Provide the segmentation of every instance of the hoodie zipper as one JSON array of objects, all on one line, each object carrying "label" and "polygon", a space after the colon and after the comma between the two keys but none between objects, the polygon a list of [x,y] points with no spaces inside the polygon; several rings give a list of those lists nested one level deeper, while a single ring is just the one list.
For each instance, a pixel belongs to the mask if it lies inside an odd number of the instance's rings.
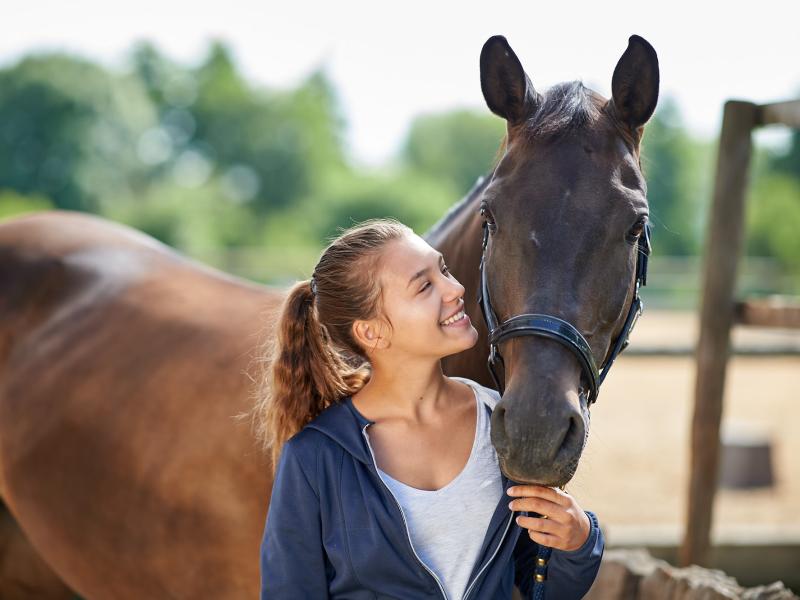
[{"label": "hoodie zipper", "polygon": [[[437,575],[427,567],[417,554],[411,541],[410,533],[403,510],[390,488],[386,485],[379,473],[377,473],[377,463],[366,433],[366,429],[370,424],[366,424],[361,431],[371,455],[378,477],[397,505],[404,523],[410,548],[412,552],[422,567],[435,579],[444,598],[447,600],[447,595]],[[461,600],[466,600],[483,572],[489,565],[497,554],[504,540],[513,519],[513,512],[511,512],[502,535],[494,551],[485,564],[483,565],[467,588]]]},{"label": "hoodie zipper", "polygon": [[468,586],[461,600],[466,600],[471,592],[473,587],[483,572],[488,566],[494,558],[498,552],[507,533],[513,518],[513,511],[511,513],[503,533],[493,553],[479,571],[474,579]]},{"label": "hoodie zipper", "polygon": [[[495,557],[497,554],[505,538],[514,517],[513,511],[510,511],[509,517],[502,535],[494,551],[487,561],[478,572],[473,580],[468,585],[461,599],[462,600],[466,600],[469,596],[479,578]],[[482,393],[470,383],[468,383],[478,395]],[[505,497],[505,490],[503,488],[502,497]]]},{"label": "hoodie zipper", "polygon": [[421,559],[416,552],[411,541],[410,531],[402,508],[399,502],[396,498],[391,490],[386,484],[383,479],[377,471],[377,463],[366,433],[366,430],[369,424],[365,424],[362,430],[362,433],[369,449],[378,477],[391,496],[394,500],[400,512],[405,528],[410,549],[420,564],[435,580],[439,588],[444,599],[448,600],[447,595],[438,577]]}]

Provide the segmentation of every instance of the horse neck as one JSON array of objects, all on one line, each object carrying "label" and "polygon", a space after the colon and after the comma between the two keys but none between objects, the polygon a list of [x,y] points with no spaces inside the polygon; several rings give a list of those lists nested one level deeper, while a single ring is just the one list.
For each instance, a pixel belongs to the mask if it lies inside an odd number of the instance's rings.
[{"label": "horse neck", "polygon": [[422,236],[427,242],[443,254],[451,271],[466,289],[465,302],[468,308],[475,303],[479,281],[478,267],[480,262],[482,233],[479,206],[481,197],[490,180],[490,176],[484,176],[475,183],[472,189]]},{"label": "horse neck", "polygon": [[443,254],[451,271],[465,288],[464,302],[466,311],[479,334],[478,342],[471,348],[462,352],[442,358],[443,371],[448,375],[466,377],[486,386],[493,386],[486,365],[488,353],[488,339],[486,327],[477,303],[477,294],[479,283],[479,265],[481,256],[482,228],[479,208],[481,197],[491,178],[491,173],[478,181],[462,200],[456,204],[423,236],[428,243]]}]

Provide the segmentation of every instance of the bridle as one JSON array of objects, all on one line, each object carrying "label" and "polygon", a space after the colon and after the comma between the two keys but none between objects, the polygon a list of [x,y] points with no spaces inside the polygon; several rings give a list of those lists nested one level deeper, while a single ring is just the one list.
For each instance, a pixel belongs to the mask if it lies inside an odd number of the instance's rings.
[{"label": "bridle", "polygon": [[[504,386],[497,375],[496,366],[498,362],[504,365],[498,346],[503,340],[526,335],[533,335],[551,338],[565,345],[576,357],[589,382],[588,406],[596,401],[600,386],[617,356],[628,346],[630,333],[644,308],[644,304],[639,295],[640,287],[646,285],[647,263],[651,251],[649,222],[645,222],[645,228],[637,243],[636,277],[633,298],[623,327],[613,346],[612,350],[598,371],[590,346],[582,334],[570,323],[553,315],[530,313],[516,315],[500,323],[491,305],[486,275],[486,249],[488,244],[489,230],[488,221],[483,219],[483,230],[482,253],[480,263],[480,282],[477,299],[488,329],[490,351],[488,359],[488,368],[499,392],[503,394]],[[482,207],[481,216],[485,215]]]},{"label": "bridle", "polygon": [[[482,253],[480,263],[480,280],[477,299],[488,329],[490,350],[487,364],[493,380],[501,396],[505,388],[496,371],[496,364],[504,362],[497,346],[504,340],[525,335],[533,335],[551,338],[566,346],[576,357],[589,382],[589,393],[587,399],[587,407],[596,401],[600,386],[617,356],[628,346],[630,333],[644,308],[644,304],[639,295],[640,287],[646,285],[647,265],[651,251],[649,222],[645,222],[645,227],[637,242],[636,275],[633,298],[622,329],[599,372],[588,342],[571,323],[552,315],[532,313],[516,315],[500,323],[491,305],[486,274],[486,252],[489,236],[489,225],[482,206],[483,228]],[[538,543],[535,567],[533,597],[537,600],[543,600],[547,567],[552,551],[551,547]]]}]

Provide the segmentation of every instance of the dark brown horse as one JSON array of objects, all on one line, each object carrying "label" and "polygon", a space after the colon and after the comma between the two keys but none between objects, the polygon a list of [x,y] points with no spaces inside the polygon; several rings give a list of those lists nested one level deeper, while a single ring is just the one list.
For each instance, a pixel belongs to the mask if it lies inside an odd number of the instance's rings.
[{"label": "dark brown horse", "polygon": [[[608,100],[577,82],[559,84],[542,93],[537,92],[504,36],[495,36],[486,41],[481,54],[481,84],[488,107],[507,122],[505,150],[490,176],[425,236],[455,264],[451,271],[470,291],[467,312],[482,334],[474,350],[445,360],[447,373],[468,373],[486,385],[492,385],[486,368],[487,332],[474,294],[480,254],[481,205],[491,233],[486,266],[494,308],[501,322],[513,315],[533,313],[555,316],[573,325],[588,342],[596,365],[602,365],[622,328],[633,297],[638,245],[649,211],[638,151],[644,125],[655,110],[659,88],[659,68],[655,51],[643,38],[633,35],[612,76],[612,98]],[[568,482],[574,474],[588,434],[589,414],[580,364],[564,344],[545,337],[524,336],[504,341],[505,393],[492,414],[492,440],[505,473],[513,479],[555,486]]]},{"label": "dark brown horse", "polygon": [[[250,377],[258,343],[271,329],[284,292],[235,278],[187,259],[138,232],[90,215],[52,210],[0,223],[0,493],[5,504],[0,530],[0,596],[4,598],[61,598],[75,590],[87,598],[254,598],[258,592],[258,551],[271,485],[267,460],[255,445],[246,415],[252,404]],[[648,209],[638,156],[641,127],[651,114],[657,98],[658,67],[652,47],[634,35],[614,72],[611,101],[572,82],[537,93],[503,37],[488,40],[481,55],[481,82],[489,108],[509,121],[504,153],[493,171],[425,235],[442,252],[467,290],[468,312],[480,329],[482,321],[475,302],[481,239],[479,201],[488,200],[496,227],[488,259],[494,303],[500,316],[535,310],[567,318],[587,337],[600,363],[630,304],[634,249],[629,232]],[[548,339],[525,338],[504,343],[507,389],[492,431],[508,472],[524,480],[569,479],[582,449],[587,416],[577,392],[581,375],[573,356]],[[485,329],[474,350],[446,360],[445,371],[487,383]]]}]

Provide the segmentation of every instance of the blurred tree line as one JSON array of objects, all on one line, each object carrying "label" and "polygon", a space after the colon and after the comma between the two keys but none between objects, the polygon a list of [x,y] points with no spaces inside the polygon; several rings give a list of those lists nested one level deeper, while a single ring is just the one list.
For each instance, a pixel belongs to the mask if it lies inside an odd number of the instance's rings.
[{"label": "blurred tree line", "polygon": [[[504,122],[487,111],[457,110],[415,118],[394,160],[382,169],[358,169],[349,163],[344,136],[347,125],[335,89],[323,70],[315,70],[292,90],[255,87],[241,75],[228,48],[217,40],[197,66],[175,64],[150,43],[140,43],[131,50],[125,70],[117,72],[71,54],[32,54],[0,70],[0,217],[50,208],[86,211],[129,224],[186,253],[227,270],[240,271],[266,282],[307,274],[324,243],[342,227],[371,216],[394,216],[422,233],[469,190],[478,176],[488,173],[504,132]],[[642,164],[648,184],[654,245],[659,255],[691,256],[700,253],[715,164],[716,141],[694,139],[683,124],[677,104],[665,96],[644,133]],[[795,132],[787,152],[756,148],[749,199],[747,253],[774,258],[800,282],[800,134]],[[224,261],[221,256],[250,257],[250,267]]]}]

